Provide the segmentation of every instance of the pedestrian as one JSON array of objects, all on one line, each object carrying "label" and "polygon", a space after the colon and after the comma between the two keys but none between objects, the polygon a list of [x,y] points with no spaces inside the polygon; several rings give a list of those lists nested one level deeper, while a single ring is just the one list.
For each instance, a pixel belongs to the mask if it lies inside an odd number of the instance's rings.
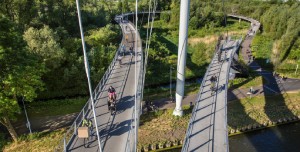
[{"label": "pedestrian", "polygon": [[127,36],[126,34],[125,39],[128,44],[128,35]]},{"label": "pedestrian", "polygon": [[194,108],[193,107],[193,103],[191,101],[190,103],[190,109]]},{"label": "pedestrian", "polygon": [[133,47],[131,45],[130,47],[130,51],[131,57],[133,52]]},{"label": "pedestrian", "polygon": [[120,68],[121,66],[122,68],[121,64],[122,66],[122,57],[123,56],[119,55],[117,60],[118,60]]},{"label": "pedestrian", "polygon": [[221,62],[221,50],[219,50],[218,53],[218,62]]}]

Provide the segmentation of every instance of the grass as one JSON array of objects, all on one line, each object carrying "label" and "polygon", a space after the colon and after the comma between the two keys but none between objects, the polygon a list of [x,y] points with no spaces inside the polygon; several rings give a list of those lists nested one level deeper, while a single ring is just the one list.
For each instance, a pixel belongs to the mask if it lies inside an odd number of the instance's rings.
[{"label": "grass", "polygon": [[27,110],[29,117],[33,118],[36,117],[55,116],[60,115],[64,115],[72,113],[79,112],[83,107],[87,101],[87,98],[89,97],[80,97],[82,98],[77,98],[60,100],[56,100],[40,101],[29,103],[27,105]]},{"label": "grass", "polygon": [[251,99],[247,98],[232,101],[228,102],[228,124],[229,128],[238,128],[252,124],[262,124],[269,121],[275,121],[281,118],[285,118],[294,116],[298,116],[300,113],[300,109],[299,107],[300,103],[299,96],[300,98],[300,93],[291,93],[286,96],[279,95],[269,96],[256,96]]},{"label": "grass", "polygon": [[[276,72],[282,76],[285,76],[291,78],[300,78],[300,71],[299,66],[300,68],[299,64],[300,66],[300,59],[297,63],[295,60],[287,59],[276,69]],[[297,73],[295,73],[297,65],[298,63],[298,68]]]},{"label": "grass", "polygon": [[51,132],[45,133],[32,133],[34,134],[19,137],[17,142],[13,142],[9,143],[5,146],[4,147],[3,151],[6,152],[39,152],[41,151],[46,152],[50,152],[54,151],[54,150],[63,137],[64,134],[66,130],[65,129],[62,129]]},{"label": "grass", "polygon": [[255,76],[251,76],[247,78],[236,78],[232,80],[229,80],[229,85],[230,83],[229,88],[232,89],[243,89],[247,88],[249,89],[252,85],[252,87],[256,86],[260,86],[264,83],[262,82],[266,82],[266,80],[263,81],[264,78],[261,76],[257,75]]},{"label": "grass", "polygon": [[[275,53],[271,51],[274,50],[274,40],[273,40],[268,36],[264,34],[257,34],[254,38],[251,47],[252,53],[254,57],[255,55],[256,61],[263,69],[271,71],[275,70],[275,71],[281,75],[288,76],[286,77],[293,78],[300,78],[300,73],[299,71],[296,75],[295,73],[295,69],[296,71],[297,64],[300,65],[299,55],[300,51],[299,47],[300,45],[300,40],[298,39],[287,55],[287,58],[280,62],[277,66],[273,65],[272,61],[274,61],[275,56],[272,57],[272,55],[270,55]],[[277,60],[281,60],[280,55],[276,56]],[[265,61],[269,60],[270,62],[268,63]]]},{"label": "grass", "polygon": [[[157,87],[157,88],[146,89],[145,87],[144,94],[144,100],[147,101],[151,101],[159,99],[168,98],[170,97],[170,89],[168,88]],[[196,83],[190,83],[192,84],[185,85],[185,95],[188,95],[197,94],[199,90],[200,84]],[[176,94],[175,93],[175,88],[176,87],[172,88],[172,95]]]},{"label": "grass", "polygon": [[175,141],[182,140],[184,137],[187,126],[191,113],[191,108],[190,110],[188,106],[184,106],[186,107],[183,107],[185,116],[181,117],[176,117],[172,115],[173,109],[165,110],[160,110],[159,112],[155,113],[148,113],[141,116],[141,121],[138,134],[139,136],[139,140],[138,147],[147,146],[150,144],[159,143],[163,144],[168,141]]}]

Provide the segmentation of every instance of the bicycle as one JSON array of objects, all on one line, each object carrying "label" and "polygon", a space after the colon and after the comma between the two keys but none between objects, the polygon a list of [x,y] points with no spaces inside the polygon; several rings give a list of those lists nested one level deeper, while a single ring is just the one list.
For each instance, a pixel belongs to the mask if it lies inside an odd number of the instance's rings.
[{"label": "bicycle", "polygon": [[158,112],[158,107],[151,102],[146,105],[147,109],[147,112],[153,111],[154,112]]},{"label": "bicycle", "polygon": [[211,95],[215,94],[213,93],[216,92],[217,88],[216,90],[215,83],[217,83],[213,81],[212,83],[211,81],[211,88],[210,86],[211,91]]},{"label": "bicycle", "polygon": [[116,111],[116,94],[115,96],[110,98],[109,96],[107,103],[108,101],[108,109],[111,113],[112,115],[114,110],[115,113]]}]

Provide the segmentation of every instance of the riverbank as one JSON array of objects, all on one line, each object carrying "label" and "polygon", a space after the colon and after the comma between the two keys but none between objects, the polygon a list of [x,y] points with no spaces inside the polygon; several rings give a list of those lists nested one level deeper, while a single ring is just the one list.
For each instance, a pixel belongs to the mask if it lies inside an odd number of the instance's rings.
[{"label": "riverbank", "polygon": [[[300,112],[299,106],[300,104],[300,93],[290,93],[285,96],[279,94],[271,96],[256,96],[252,98],[245,98],[228,102],[228,131],[233,135],[253,130],[261,129],[299,120]],[[169,109],[161,110],[156,113],[149,113],[142,116],[139,131],[139,141],[138,148],[142,151],[153,150],[160,147],[165,148],[181,144],[184,138],[186,129],[192,110],[189,106],[184,106],[184,116],[180,118],[172,116],[173,109]]]}]

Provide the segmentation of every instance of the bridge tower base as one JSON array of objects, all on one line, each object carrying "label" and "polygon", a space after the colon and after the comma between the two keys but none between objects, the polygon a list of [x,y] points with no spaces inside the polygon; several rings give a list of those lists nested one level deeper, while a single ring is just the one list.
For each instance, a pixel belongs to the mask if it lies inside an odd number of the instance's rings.
[{"label": "bridge tower base", "polygon": [[189,8],[190,0],[181,0],[180,5],[180,17],[179,34],[178,53],[177,70],[177,74],[176,93],[176,107],[174,110],[173,115],[178,116],[182,116],[183,114],[183,112],[181,106],[182,101],[184,94],[185,75],[186,57],[187,52],[188,32],[189,10]]}]

